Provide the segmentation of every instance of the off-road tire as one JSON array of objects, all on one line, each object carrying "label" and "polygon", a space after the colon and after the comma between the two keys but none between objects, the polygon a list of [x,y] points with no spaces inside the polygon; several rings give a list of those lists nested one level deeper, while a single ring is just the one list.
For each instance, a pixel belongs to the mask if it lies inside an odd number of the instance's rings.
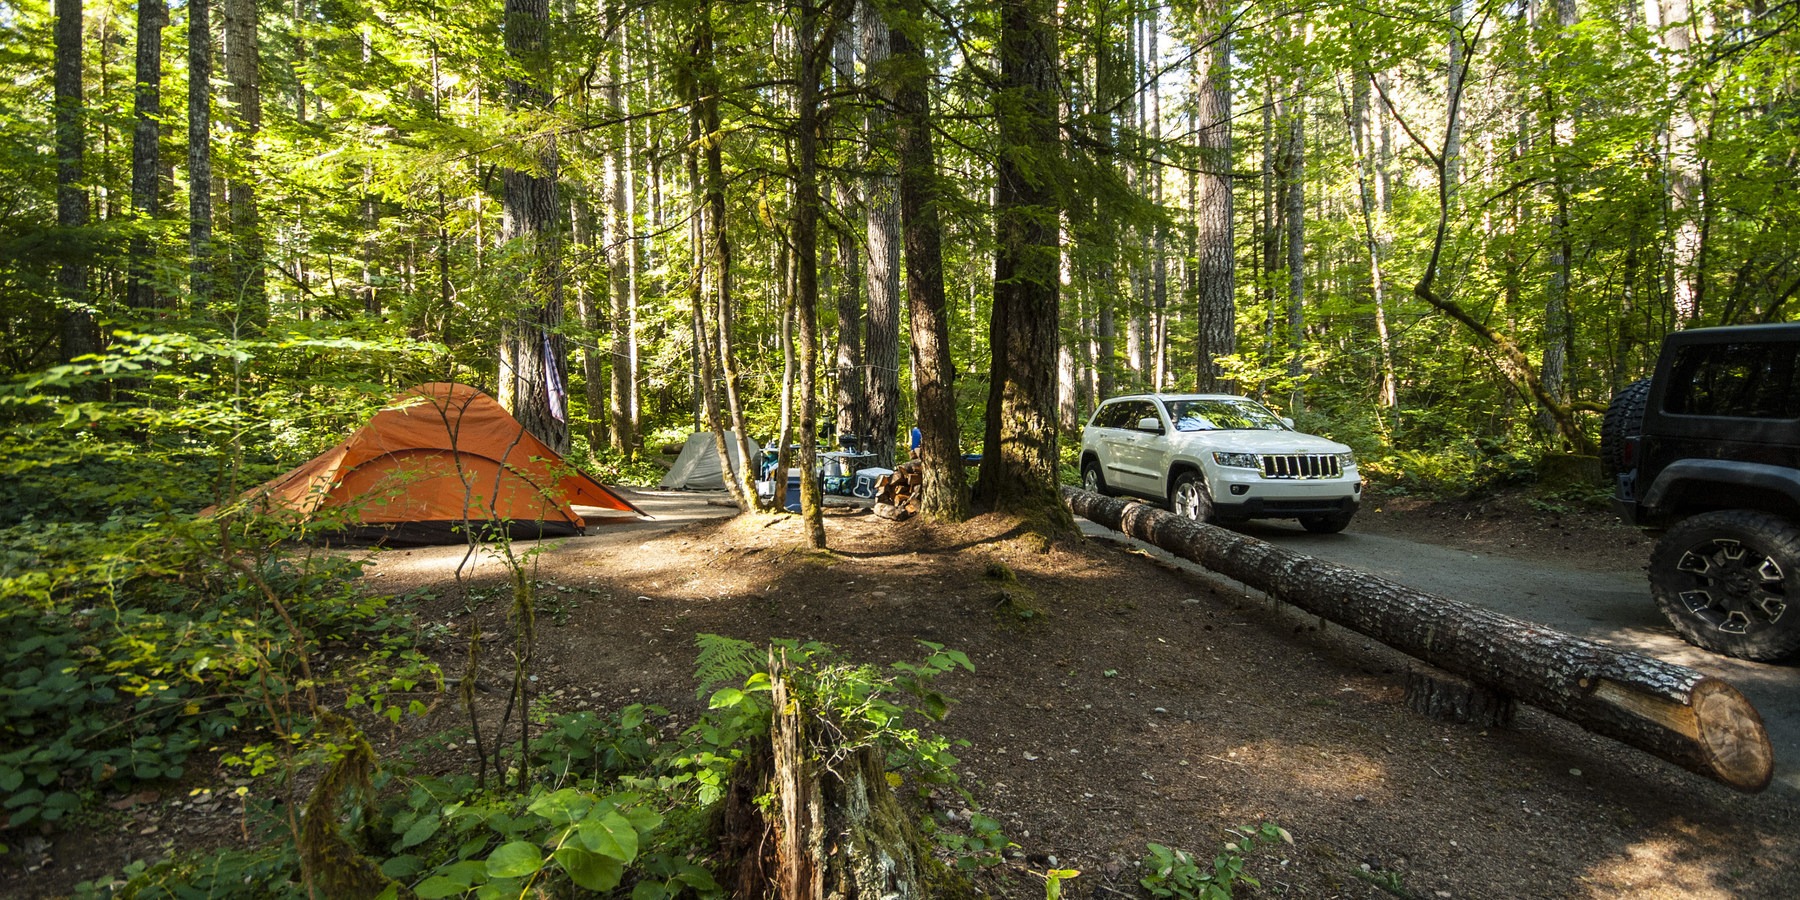
[{"label": "off-road tire", "polygon": [[1209,489],[1200,474],[1191,470],[1185,470],[1175,477],[1169,492],[1168,504],[1170,511],[1188,519],[1205,524],[1217,524],[1218,518]]},{"label": "off-road tire", "polygon": [[1604,416],[1601,427],[1599,455],[1603,479],[1610,486],[1617,476],[1628,469],[1623,458],[1626,444],[1641,434],[1644,415],[1652,379],[1641,379],[1621,388],[1614,396]]},{"label": "off-road tire", "polygon": [[1727,510],[1701,514],[1676,523],[1659,541],[1652,552],[1649,569],[1652,592],[1658,607],[1685,639],[1707,650],[1742,659],[1774,662],[1800,653],[1800,527],[1778,515],[1753,510]]},{"label": "off-road tire", "polygon": [[1308,532],[1318,534],[1332,534],[1342,532],[1351,522],[1355,514],[1353,510],[1326,515],[1302,516],[1299,520],[1301,526]]},{"label": "off-road tire", "polygon": [[1083,461],[1081,471],[1083,489],[1095,493],[1105,496],[1113,496],[1113,492],[1108,488],[1098,460],[1090,458]]}]

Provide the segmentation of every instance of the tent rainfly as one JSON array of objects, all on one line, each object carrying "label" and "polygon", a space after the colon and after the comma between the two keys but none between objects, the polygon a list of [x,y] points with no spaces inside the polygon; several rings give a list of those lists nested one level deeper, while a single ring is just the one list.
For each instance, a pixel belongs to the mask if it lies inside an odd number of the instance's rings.
[{"label": "tent rainfly", "polygon": [[574,504],[627,514],[598,517],[597,523],[633,520],[644,514],[629,502],[572,466],[530,433],[489,395],[461,384],[431,383],[408,389],[343,442],[310,461],[242,495],[241,500],[270,512],[289,511],[309,520],[342,516],[343,527],[335,532],[353,539],[410,544],[453,543],[496,536],[501,528],[514,540],[582,534],[588,522],[570,507]]},{"label": "tent rainfly", "polygon": [[[724,468],[721,464],[713,432],[695,432],[688,437],[674,463],[659,485],[663,489],[690,490],[722,490],[726,489]],[[732,470],[740,470],[742,465],[734,430],[727,430],[725,436]],[[760,455],[760,446],[752,438],[749,443],[752,453]]]}]

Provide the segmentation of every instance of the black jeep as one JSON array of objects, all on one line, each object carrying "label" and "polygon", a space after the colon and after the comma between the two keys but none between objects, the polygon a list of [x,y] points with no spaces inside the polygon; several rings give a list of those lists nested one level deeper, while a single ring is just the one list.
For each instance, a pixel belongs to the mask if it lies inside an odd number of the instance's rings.
[{"label": "black jeep", "polygon": [[1617,393],[1604,419],[1601,438],[1602,467],[1615,486],[1615,500],[1626,520],[1661,536],[1653,551],[1649,568],[1652,593],[1659,607],[1683,637],[1708,650],[1751,660],[1777,660],[1800,652],[1800,607],[1790,606],[1790,597],[1800,603],[1800,323],[1696,329],[1667,336],[1653,377],[1632,384]]}]

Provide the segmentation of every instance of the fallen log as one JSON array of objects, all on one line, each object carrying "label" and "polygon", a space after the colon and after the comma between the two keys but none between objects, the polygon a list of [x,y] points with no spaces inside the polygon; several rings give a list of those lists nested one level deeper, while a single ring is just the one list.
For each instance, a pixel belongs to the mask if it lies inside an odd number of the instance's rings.
[{"label": "fallen log", "polygon": [[1744,792],[1761,792],[1772,779],[1773,751],[1758,711],[1734,686],[1689,668],[1623,651],[1462,602],[1427,594],[1358,570],[1287,551],[1251,537],[1193,521],[1140,503],[1067,488],[1063,492],[1076,515],[1149,543],[1462,677]]}]

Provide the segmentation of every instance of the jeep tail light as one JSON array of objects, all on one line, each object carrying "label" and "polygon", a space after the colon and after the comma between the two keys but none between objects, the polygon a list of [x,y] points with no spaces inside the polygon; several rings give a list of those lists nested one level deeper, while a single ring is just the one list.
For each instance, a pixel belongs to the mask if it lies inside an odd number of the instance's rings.
[{"label": "jeep tail light", "polygon": [[1629,470],[1635,468],[1636,456],[1638,451],[1640,438],[1634,436],[1626,438],[1622,443],[1620,453],[1621,470]]}]

